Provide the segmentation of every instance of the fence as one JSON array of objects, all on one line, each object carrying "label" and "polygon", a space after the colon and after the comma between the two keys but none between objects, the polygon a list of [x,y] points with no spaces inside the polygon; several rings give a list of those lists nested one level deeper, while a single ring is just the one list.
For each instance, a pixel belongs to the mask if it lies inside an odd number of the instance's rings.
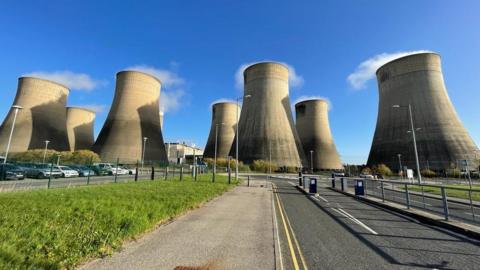
[{"label": "fence", "polygon": [[408,209],[413,208],[420,209],[437,215],[441,215],[445,220],[455,220],[475,224],[480,224],[480,189],[475,189],[428,184],[411,183],[402,181],[382,180],[376,180],[360,178],[345,178],[330,178],[332,188],[348,192],[353,193],[357,181],[362,180],[364,185],[365,196],[375,197],[384,201],[396,203],[404,206]]}]

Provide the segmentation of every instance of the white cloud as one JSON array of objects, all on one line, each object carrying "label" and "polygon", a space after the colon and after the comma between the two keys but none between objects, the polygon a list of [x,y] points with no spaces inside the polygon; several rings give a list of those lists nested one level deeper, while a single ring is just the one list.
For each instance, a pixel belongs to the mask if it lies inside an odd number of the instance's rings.
[{"label": "white cloud", "polygon": [[157,78],[161,81],[162,86],[168,87],[177,86],[183,85],[185,83],[184,79],[180,77],[174,72],[164,69],[160,69],[152,66],[144,65],[134,65],[136,66],[131,66],[126,68],[125,70],[131,70],[143,72],[151,75],[156,77]]},{"label": "white cloud", "polygon": [[404,51],[392,53],[382,53],[374,56],[366,60],[359,64],[354,72],[347,76],[347,80],[354,90],[359,90],[365,88],[367,82],[375,77],[375,73],[379,67],[395,59],[405,56],[419,53],[430,52],[426,50],[419,50],[415,51]]},{"label": "white cloud", "polygon": [[65,70],[63,71],[54,71],[50,72],[44,71],[37,71],[28,73],[21,75],[24,76],[35,77],[52,81],[62,84],[73,90],[81,90],[90,91],[98,87],[106,84],[107,82],[103,80],[94,80],[90,75],[83,73],[75,73],[71,71]]},{"label": "white cloud", "polygon": [[[294,67],[288,64],[283,62],[278,62],[280,63],[287,66],[289,70],[289,86],[294,88],[296,87],[300,87],[304,84],[304,80],[303,77],[297,74]],[[244,81],[243,74],[244,70],[251,65],[252,65],[260,62],[250,62],[252,63],[247,63],[241,64],[235,73],[235,84],[236,88],[241,89],[243,89],[243,85]],[[259,61],[262,62],[272,62],[267,60],[266,60],[264,61]]]},{"label": "white cloud", "polygon": [[101,113],[106,111],[107,107],[107,105],[103,104],[86,104],[82,105],[75,105],[75,107],[83,108],[88,109],[89,109],[97,113]]},{"label": "white cloud", "polygon": [[[185,80],[179,76],[176,72],[166,69],[157,68],[152,66],[146,65],[136,65],[125,68],[125,70],[131,70],[143,72],[151,75],[159,79],[161,82],[162,87],[160,101],[160,111],[164,113],[174,112],[180,109],[180,107],[186,105],[186,93],[183,89],[185,84]],[[176,69],[178,68],[178,63],[172,61],[171,68]]]},{"label": "white cloud", "polygon": [[[315,99],[319,99],[324,100],[326,101],[328,106],[328,110],[332,110],[333,108],[332,102],[331,102],[329,98],[324,97],[320,96],[299,96],[301,97],[297,98],[293,104],[293,106],[298,103],[303,101]],[[294,112],[294,109],[293,110]]]}]

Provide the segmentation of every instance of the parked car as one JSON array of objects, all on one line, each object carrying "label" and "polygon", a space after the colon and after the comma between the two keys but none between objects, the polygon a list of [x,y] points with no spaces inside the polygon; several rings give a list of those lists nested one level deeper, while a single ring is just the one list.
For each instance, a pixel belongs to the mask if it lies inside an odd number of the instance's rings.
[{"label": "parked car", "polygon": [[0,176],[4,177],[3,178],[3,180],[23,180],[25,177],[25,172],[22,168],[12,164],[6,164],[0,167]]},{"label": "parked car", "polygon": [[54,168],[56,168],[60,170],[62,174],[60,175],[65,178],[72,177],[78,177],[79,175],[79,173],[75,170],[67,166],[54,166]]},{"label": "parked car", "polygon": [[114,174],[120,175],[124,175],[129,174],[129,171],[126,169],[120,166],[119,165],[117,169],[117,166],[113,165],[110,163],[95,163],[94,165],[99,167],[101,169],[105,170],[109,172],[108,175],[116,175]]},{"label": "parked car", "polygon": [[51,169],[51,166],[47,164],[35,164],[26,170],[25,176],[31,178],[35,178],[39,179],[46,178],[51,176],[55,178],[59,178],[62,176],[62,172],[57,168],[56,169],[54,165]]},{"label": "parked car", "polygon": [[360,178],[371,179],[375,179],[373,175],[369,174],[360,174],[359,176]]},{"label": "parked car", "polygon": [[71,165],[73,166],[68,166],[75,170],[79,173],[79,176],[83,177],[88,176],[92,176],[96,175],[95,171],[94,170],[87,167],[88,166],[75,165]]}]

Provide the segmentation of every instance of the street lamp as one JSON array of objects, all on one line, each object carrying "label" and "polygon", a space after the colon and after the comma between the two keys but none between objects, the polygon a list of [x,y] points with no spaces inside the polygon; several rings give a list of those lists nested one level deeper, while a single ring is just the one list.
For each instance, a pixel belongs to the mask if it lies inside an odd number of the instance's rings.
[{"label": "street lamp", "polygon": [[399,163],[399,171],[402,181],[403,179],[403,172],[401,160],[401,154],[397,154]]},{"label": "street lamp", "polygon": [[45,148],[43,158],[43,162],[41,163],[45,163],[46,155],[48,147],[49,142],[50,142],[49,140],[45,140]]},{"label": "street lamp", "polygon": [[212,182],[215,182],[216,170],[217,154],[218,136],[218,126],[220,125],[224,125],[224,123],[219,123],[215,124],[215,149],[214,158],[213,175]]},{"label": "street lamp", "polygon": [[313,152],[315,151],[311,150],[310,151],[310,161],[311,165],[310,163],[311,167],[311,172],[313,175],[314,170],[313,172]]},{"label": "street lamp", "polygon": [[251,95],[246,95],[242,97],[238,97],[236,100],[237,105],[236,110],[236,141],[236,162],[235,175],[235,179],[238,180],[238,170],[239,160],[238,151],[239,131],[239,101],[243,99],[246,99],[251,97]]},{"label": "street lamp", "polygon": [[18,105],[13,105],[12,107],[14,110],[14,118],[13,120],[7,145],[5,155],[3,162],[3,164],[6,164],[7,159],[10,148],[12,138],[15,124],[18,112],[22,109],[23,109],[23,107]]},{"label": "street lamp", "polygon": [[143,137],[143,143],[142,158],[141,164],[142,168],[142,172],[143,172],[144,164],[145,153],[146,147],[146,143],[148,139],[148,137]]},{"label": "street lamp", "polygon": [[[418,178],[418,183],[421,184],[422,180],[419,163],[418,152],[417,148],[415,130],[413,120],[411,104],[408,104],[408,109],[411,127],[411,129],[413,140],[414,148],[416,163]],[[407,106],[394,105],[391,107],[396,108],[406,108]]]}]

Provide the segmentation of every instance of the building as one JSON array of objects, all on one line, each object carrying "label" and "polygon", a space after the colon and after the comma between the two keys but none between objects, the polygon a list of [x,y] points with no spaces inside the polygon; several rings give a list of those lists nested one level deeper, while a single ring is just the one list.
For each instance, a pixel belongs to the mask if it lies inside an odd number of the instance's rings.
[{"label": "building", "polygon": [[450,168],[455,167],[459,160],[467,160],[474,164],[475,155],[478,149],[461,122],[449,98],[442,73],[440,55],[433,53],[419,53],[394,60],[380,67],[376,72],[379,91],[379,104],[377,124],[367,164],[371,166],[383,163],[393,170],[400,170],[400,161],[405,166],[415,169],[415,156],[409,109],[410,104],[413,124],[415,129],[420,168],[427,168],[439,171]]},{"label": "building", "polygon": [[[244,99],[239,121],[239,144],[239,160],[247,164],[251,163],[255,160],[270,160],[278,166],[297,167],[301,167],[305,162],[305,155],[296,130],[294,125],[289,98],[288,69],[285,65],[272,62],[264,62],[249,66],[244,72]],[[230,153],[231,156],[235,156],[235,142],[234,140]]]},{"label": "building", "polygon": [[[92,149],[99,154],[102,160],[113,162],[118,158],[122,163],[133,163],[142,160],[144,154],[144,160],[153,162],[166,163],[167,157],[160,125],[159,103],[160,95],[160,81],[155,77],[148,74],[136,71],[120,71],[117,75],[115,94],[111,108],[106,121]],[[145,151],[143,151],[143,145],[145,145]]]},{"label": "building", "polygon": [[303,148],[308,160],[308,168],[315,171],[322,170],[342,170],[343,166],[333,140],[330,128],[328,116],[328,101],[321,99],[312,99],[299,102],[295,105],[296,113],[296,128],[300,138]]},{"label": "building", "polygon": [[94,128],[95,112],[84,108],[67,107],[67,131],[70,148],[70,151],[80,150],[91,149],[94,142]]},{"label": "building", "polygon": [[170,143],[165,143],[165,147],[167,152],[169,162],[175,164],[182,164],[187,162],[193,160],[193,156],[200,158],[203,156],[204,151],[201,149],[193,145],[189,145],[184,142],[180,143],[181,142],[168,142]]},{"label": "building", "polygon": [[215,149],[217,158],[223,158],[227,159],[235,137],[237,121],[237,114],[239,114],[239,108],[236,103],[230,102],[220,102],[212,105],[212,121],[209,135],[206,146],[205,145],[204,157],[209,158],[215,158]]},{"label": "building", "polygon": [[[46,140],[50,141],[48,145],[49,149],[53,149],[59,151],[67,151],[70,149],[68,141],[66,122],[66,101],[69,94],[69,89],[61,84],[47,80],[30,77],[19,77],[17,92],[13,104],[24,108],[18,112],[16,120],[10,148],[10,152],[21,152],[33,149],[44,149]],[[11,109],[0,127],[0,149],[5,150],[7,145],[14,118],[15,109]]]}]

